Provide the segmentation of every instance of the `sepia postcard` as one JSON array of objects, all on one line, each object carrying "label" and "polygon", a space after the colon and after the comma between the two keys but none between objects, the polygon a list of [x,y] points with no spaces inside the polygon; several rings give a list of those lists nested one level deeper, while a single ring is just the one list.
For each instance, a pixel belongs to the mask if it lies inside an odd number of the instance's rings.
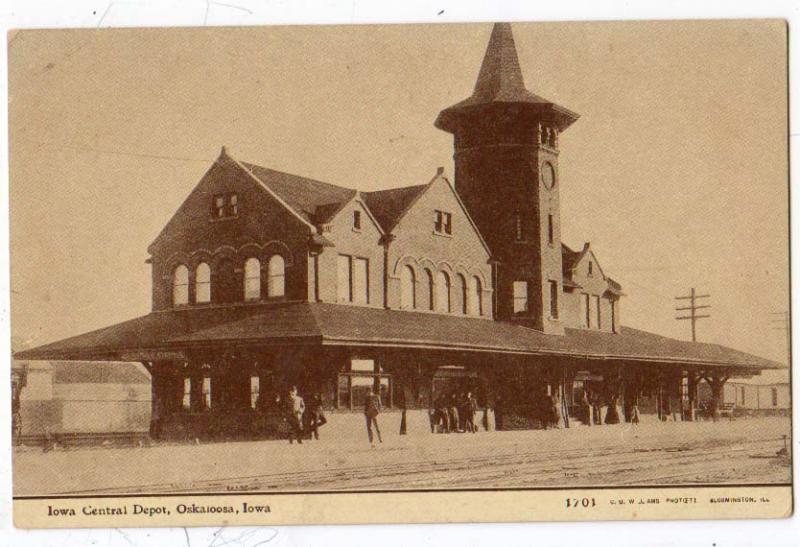
[{"label": "sepia postcard", "polygon": [[24,528],[745,518],[777,518],[792,515],[787,24],[764,20],[314,26],[13,31],[8,35],[10,156],[12,463],[15,525]]}]

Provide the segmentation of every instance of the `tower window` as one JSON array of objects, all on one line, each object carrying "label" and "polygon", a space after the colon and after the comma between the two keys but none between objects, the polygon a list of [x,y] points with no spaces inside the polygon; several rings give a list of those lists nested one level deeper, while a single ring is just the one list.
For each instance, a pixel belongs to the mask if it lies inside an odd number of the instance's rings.
[{"label": "tower window", "polygon": [[513,312],[516,314],[528,312],[528,281],[513,281]]},{"label": "tower window", "polygon": [[559,317],[558,288],[558,282],[554,280],[549,280],[550,298],[550,314],[551,318],[557,319]]},{"label": "tower window", "polygon": [[549,213],[547,221],[548,223],[547,228],[548,238],[548,242],[550,245],[554,244],[554,230],[553,215]]},{"label": "tower window", "polygon": [[452,234],[452,217],[451,213],[437,210],[435,212],[435,218],[434,229],[436,233],[449,235]]},{"label": "tower window", "polygon": [[517,241],[522,241],[526,240],[526,236],[524,228],[524,224],[521,212],[515,212],[514,216],[515,228],[515,235]]},{"label": "tower window", "polygon": [[356,230],[361,230],[361,212],[359,211],[353,211],[353,229]]}]

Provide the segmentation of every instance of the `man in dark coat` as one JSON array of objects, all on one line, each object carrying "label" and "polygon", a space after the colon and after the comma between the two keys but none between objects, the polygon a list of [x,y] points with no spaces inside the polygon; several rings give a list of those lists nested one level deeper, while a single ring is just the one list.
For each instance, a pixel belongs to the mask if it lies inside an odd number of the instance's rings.
[{"label": "man in dark coat", "polygon": [[373,433],[372,428],[374,426],[379,442],[382,443],[381,433],[378,424],[377,417],[380,413],[382,409],[381,401],[376,389],[374,387],[366,399],[364,411],[369,442],[373,447]]},{"label": "man in dark coat", "polygon": [[326,424],[327,420],[323,412],[321,400],[319,393],[312,396],[306,409],[306,415],[308,424],[308,428],[312,437],[317,440],[319,440],[319,435],[318,431],[320,427]]},{"label": "man in dark coat", "polygon": [[471,392],[467,392],[464,400],[463,411],[466,431],[476,433],[477,429],[476,425],[474,421],[475,413],[478,407],[476,399],[473,397]]}]

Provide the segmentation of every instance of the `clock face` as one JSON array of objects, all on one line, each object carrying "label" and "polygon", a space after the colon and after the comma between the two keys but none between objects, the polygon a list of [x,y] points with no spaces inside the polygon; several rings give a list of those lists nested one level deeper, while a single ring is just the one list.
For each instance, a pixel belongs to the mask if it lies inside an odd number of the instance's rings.
[{"label": "clock face", "polygon": [[541,179],[543,184],[547,189],[551,189],[555,186],[556,180],[556,174],[554,166],[549,162],[545,161],[542,165],[541,172]]}]

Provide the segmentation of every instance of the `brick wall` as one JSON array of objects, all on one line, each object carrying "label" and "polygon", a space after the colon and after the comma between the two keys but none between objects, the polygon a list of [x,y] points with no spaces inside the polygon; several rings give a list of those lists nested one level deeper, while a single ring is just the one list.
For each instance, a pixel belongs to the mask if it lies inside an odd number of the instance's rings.
[{"label": "brick wall", "polygon": [[[449,182],[441,176],[435,179],[430,186],[413,205],[393,231],[396,237],[389,247],[388,263],[389,267],[389,308],[401,308],[401,269],[409,265],[415,272],[416,284],[415,291],[418,310],[430,310],[426,269],[436,276],[436,272],[443,271],[449,275],[451,283],[451,307],[455,315],[462,309],[462,294],[458,286],[459,273],[466,279],[477,276],[481,280],[483,317],[492,317],[492,292],[490,256],[460,205]],[[452,235],[435,233],[434,226],[436,209],[452,214]],[[434,284],[434,293],[440,288]]]},{"label": "brick wall", "polygon": [[[312,230],[266,192],[257,182],[232,160],[222,155],[204,176],[148,250],[152,255],[153,310],[172,307],[172,273],[178,264],[188,265],[190,272],[190,285],[193,289],[194,270],[201,261],[209,263],[212,270],[212,303],[215,299],[215,286],[219,280],[216,275],[223,260],[230,260],[236,275],[234,291],[243,296],[243,266],[248,257],[254,256],[261,259],[263,288],[261,294],[266,295],[266,271],[268,258],[275,253],[283,255],[286,261],[286,299],[307,300],[308,252],[307,242]],[[237,192],[239,212],[234,218],[212,219],[211,210],[213,195],[228,192]]]}]

